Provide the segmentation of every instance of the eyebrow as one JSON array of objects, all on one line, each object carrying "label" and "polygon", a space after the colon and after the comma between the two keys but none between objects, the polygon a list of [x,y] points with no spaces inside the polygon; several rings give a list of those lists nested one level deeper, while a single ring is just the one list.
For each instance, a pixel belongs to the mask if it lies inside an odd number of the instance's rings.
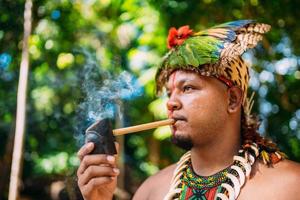
[{"label": "eyebrow", "polygon": [[[176,85],[181,85],[185,83],[186,82],[194,80],[189,78],[188,78],[184,78],[180,80]],[[165,87],[168,92],[170,90],[168,86],[168,84],[166,84],[166,87]]]}]

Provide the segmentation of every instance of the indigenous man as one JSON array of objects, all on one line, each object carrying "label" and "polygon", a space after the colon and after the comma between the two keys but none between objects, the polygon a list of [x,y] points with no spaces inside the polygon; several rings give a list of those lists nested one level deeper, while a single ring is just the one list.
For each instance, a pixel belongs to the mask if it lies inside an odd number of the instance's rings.
[{"label": "indigenous man", "polygon": [[[137,200],[184,199],[237,199],[241,200],[246,199],[271,200],[300,199],[300,164],[284,159],[284,154],[270,141],[260,136],[257,131],[259,121],[250,112],[253,104],[251,98],[247,98],[247,92],[249,77],[249,69],[241,57],[245,50],[255,47],[258,41],[262,40],[262,35],[270,30],[270,26],[250,20],[242,20],[222,24],[200,32],[195,33],[186,26],[177,29],[171,27],[168,39],[168,46],[170,50],[164,58],[156,77],[158,91],[165,87],[169,97],[167,104],[169,118],[175,119],[175,124],[171,126],[172,134],[172,141],[178,146],[188,150],[181,158],[178,163],[167,167],[145,181],[136,193],[133,199]],[[99,199],[112,199],[119,171],[116,167],[115,157],[104,155],[88,155],[94,148],[93,143],[88,143],[79,150],[78,154],[81,162],[78,172],[78,183],[84,198],[90,200]]]}]

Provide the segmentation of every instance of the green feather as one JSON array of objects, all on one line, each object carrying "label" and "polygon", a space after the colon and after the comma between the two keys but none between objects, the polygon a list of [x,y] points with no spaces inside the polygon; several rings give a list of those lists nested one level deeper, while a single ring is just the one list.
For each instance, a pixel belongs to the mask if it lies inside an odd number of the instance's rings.
[{"label": "green feather", "polygon": [[211,63],[216,63],[219,59],[221,49],[223,48],[222,41],[214,37],[208,36],[198,36],[194,37],[189,37],[182,45],[178,46],[167,55],[164,60],[161,68],[184,68],[192,66],[197,67],[200,65]]}]

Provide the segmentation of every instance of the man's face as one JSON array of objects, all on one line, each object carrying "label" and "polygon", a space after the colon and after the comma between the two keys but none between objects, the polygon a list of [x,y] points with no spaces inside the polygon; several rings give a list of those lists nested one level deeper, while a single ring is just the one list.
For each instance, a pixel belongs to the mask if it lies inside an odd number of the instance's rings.
[{"label": "man's face", "polygon": [[216,78],[201,76],[193,72],[183,71],[178,70],[172,73],[168,80],[166,87],[169,98],[167,105],[169,118],[173,118],[176,120],[175,124],[171,127],[172,131],[172,139],[175,144],[185,149],[189,149],[194,146],[201,145],[209,145],[209,141],[213,140],[223,128],[228,116],[227,109],[228,102],[227,91],[227,87]]}]

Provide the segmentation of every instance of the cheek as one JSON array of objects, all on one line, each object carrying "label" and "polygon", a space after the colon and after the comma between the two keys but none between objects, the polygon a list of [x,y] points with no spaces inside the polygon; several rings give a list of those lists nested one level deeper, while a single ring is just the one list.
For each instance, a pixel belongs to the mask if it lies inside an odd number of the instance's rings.
[{"label": "cheek", "polygon": [[207,103],[204,99],[205,98],[195,97],[191,97],[193,98],[188,98],[182,102],[185,102],[183,107],[185,112],[186,116],[191,124],[194,124],[202,118],[202,119],[205,117],[206,113],[209,108],[209,104],[208,106]]},{"label": "cheek", "polygon": [[227,102],[221,101],[221,97],[205,95],[199,95],[194,97],[185,100],[185,106],[188,116],[186,117],[192,117],[191,121],[192,120],[201,118],[203,120],[214,117],[214,116],[218,115],[222,115],[223,118],[225,116],[223,115],[227,112],[226,103]]}]

